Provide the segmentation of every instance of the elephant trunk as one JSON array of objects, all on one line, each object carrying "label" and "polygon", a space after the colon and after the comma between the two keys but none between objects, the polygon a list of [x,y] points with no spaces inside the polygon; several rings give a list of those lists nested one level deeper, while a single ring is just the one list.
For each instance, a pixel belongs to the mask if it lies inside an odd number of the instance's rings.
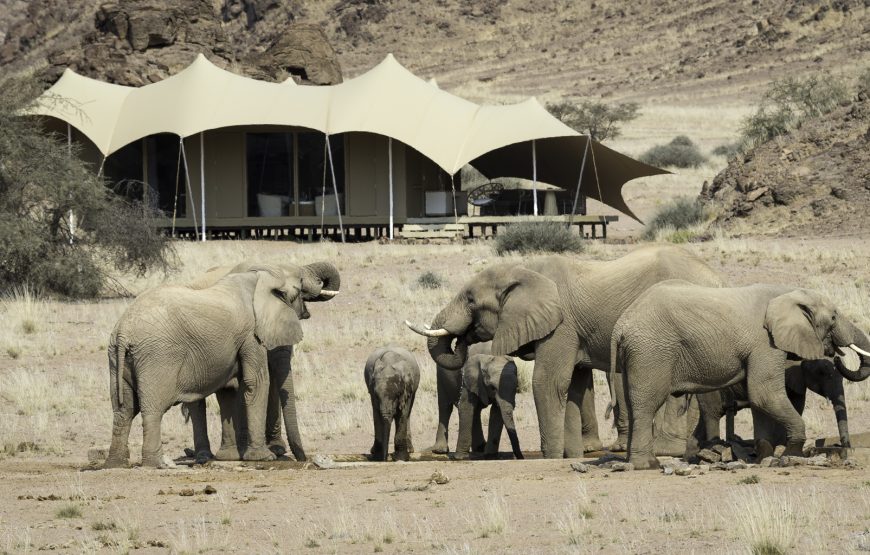
[{"label": "elephant trunk", "polygon": [[304,268],[309,273],[308,278],[303,281],[304,294],[306,301],[315,302],[327,301],[333,298],[340,288],[340,275],[336,267],[328,262],[322,261],[306,265]]},{"label": "elephant trunk", "polygon": [[853,353],[857,354],[860,360],[860,366],[856,371],[846,367],[841,356],[835,356],[835,365],[840,374],[845,378],[851,381],[862,381],[870,377],[870,338],[864,333],[852,324],[843,324],[844,320],[840,320],[838,328],[835,332],[834,341],[841,350],[848,349]]},{"label": "elephant trunk", "polygon": [[306,461],[307,459],[302,443],[295,404],[295,393],[292,372],[292,347],[279,347],[268,352],[270,371],[274,385],[274,389],[277,394],[287,436],[288,446],[297,461]]},{"label": "elephant trunk", "polygon": [[389,456],[389,442],[393,419],[392,415],[382,415],[381,435],[380,442],[381,452],[376,454],[379,461],[387,461]]},{"label": "elephant trunk", "polygon": [[457,444],[455,454],[456,458],[467,458],[472,446],[472,430],[474,426],[476,408],[475,402],[464,387],[461,392],[458,409],[459,415],[459,426]]},{"label": "elephant trunk", "polygon": [[[433,330],[443,329],[449,332],[449,335],[445,335],[427,338],[427,347],[431,357],[441,367],[452,370],[459,370],[464,364],[467,358],[468,343],[463,337],[467,329],[471,324],[471,317],[458,300],[456,298],[436,316],[431,326]],[[455,351],[452,346],[453,340],[457,339]]]}]

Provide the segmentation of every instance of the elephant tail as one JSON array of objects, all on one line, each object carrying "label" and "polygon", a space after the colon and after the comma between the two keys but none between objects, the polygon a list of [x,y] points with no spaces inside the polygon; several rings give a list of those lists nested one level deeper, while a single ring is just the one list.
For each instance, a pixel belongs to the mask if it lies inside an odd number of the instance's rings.
[{"label": "elephant tail", "polygon": [[613,332],[611,340],[609,377],[610,375],[609,383],[610,395],[611,397],[605,412],[605,419],[609,419],[613,413],[616,407],[617,397],[616,399],[615,386],[616,374],[617,370],[619,342],[621,338],[621,332],[615,328]]},{"label": "elephant tail", "polygon": [[116,335],[110,348],[110,363],[114,362],[110,376],[110,385],[113,391],[113,410],[120,410],[124,406],[123,383],[123,379],[126,363],[127,346],[120,336]]}]

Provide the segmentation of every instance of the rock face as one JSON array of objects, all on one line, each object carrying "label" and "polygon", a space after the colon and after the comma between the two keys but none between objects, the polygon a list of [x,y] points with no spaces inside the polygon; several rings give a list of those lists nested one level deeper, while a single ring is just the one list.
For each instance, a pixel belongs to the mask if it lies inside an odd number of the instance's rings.
[{"label": "rock face", "polygon": [[870,156],[870,99],[867,92],[861,92],[853,102],[819,118],[806,122],[799,130],[759,146],[732,160],[727,167],[702,189],[699,199],[719,213],[716,223],[735,232],[744,229],[753,233],[774,233],[788,235],[852,235],[870,230]]},{"label": "rock face", "polygon": [[47,85],[53,83],[67,66],[86,76],[123,85],[139,86],[164,79],[189,65],[200,52],[217,65],[255,78],[281,81],[292,75],[302,83],[331,84],[341,82],[341,70],[334,51],[319,27],[294,22],[293,3],[259,0],[225,0],[218,12],[212,0],[120,0],[100,4],[95,10],[90,26],[70,31],[68,41],[46,39],[59,27],[80,25],[85,18],[67,12],[74,12],[75,0],[37,0],[29,4],[22,24],[13,26],[0,48],[0,64],[42,66],[41,78]]}]

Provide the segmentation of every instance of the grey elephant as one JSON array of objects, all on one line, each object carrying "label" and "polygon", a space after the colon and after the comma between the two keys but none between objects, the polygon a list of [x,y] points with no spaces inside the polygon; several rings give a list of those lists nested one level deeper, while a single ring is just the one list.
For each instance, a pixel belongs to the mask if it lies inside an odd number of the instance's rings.
[{"label": "grey elephant", "polygon": [[[445,454],[449,453],[448,438],[448,432],[449,422],[453,411],[459,404],[463,372],[436,365],[436,377],[438,408],[438,421],[435,444],[426,450],[440,454]],[[471,425],[471,447],[473,452],[483,452],[486,442],[482,430],[479,412],[476,412]],[[491,354],[491,342],[484,342],[471,345],[468,350],[469,359],[479,354]]]},{"label": "grey elephant", "polygon": [[[706,393],[745,382],[754,420],[769,418],[785,428],[787,455],[801,455],[805,438],[805,423],[790,401],[785,387],[785,373],[795,359],[815,360],[837,354],[835,364],[842,375],[851,380],[863,379],[870,375],[870,339],[846,318],[841,316],[831,302],[817,292],[778,285],[756,285],[733,288],[702,287],[682,280],[671,280],[653,286],[623,313],[613,331],[611,368],[622,373],[630,415],[629,460],[637,469],[658,468],[659,464],[652,451],[652,422],[655,412],[671,394]],[[756,453],[762,458],[770,454],[768,445],[756,443]]]},{"label": "grey elephant", "polygon": [[475,421],[479,424],[481,410],[491,405],[488,427],[488,437],[483,454],[489,459],[497,456],[503,426],[507,432],[514,456],[518,459],[524,459],[520,447],[513,415],[518,383],[517,366],[509,357],[477,354],[469,357],[462,369],[462,383],[459,404],[459,430],[457,446],[454,458],[459,459],[468,458],[472,442],[472,426]]},{"label": "grey elephant", "polygon": [[410,416],[420,379],[420,371],[415,357],[405,349],[395,346],[377,348],[368,358],[365,365],[364,377],[371,398],[374,430],[374,439],[371,451],[373,460],[384,461],[388,458],[390,433],[395,421],[394,460],[408,461],[413,448],[410,430]]},{"label": "grey elephant", "polygon": [[[287,451],[281,435],[282,417],[287,436],[287,443],[296,460],[303,461],[307,458],[303,447],[297,419],[292,371],[293,345],[282,345],[268,350],[268,364],[270,380],[270,387],[266,421],[266,442],[270,449],[279,457]],[[212,454],[208,433],[204,400],[184,404],[193,423],[194,443],[193,453],[197,461],[203,461],[213,458],[220,460],[240,460],[247,444],[244,404],[242,398],[237,393],[238,381],[233,379],[224,387],[215,392],[220,408],[222,427],[221,446],[217,453]],[[301,302],[296,306],[299,320],[310,318],[306,303],[328,301],[336,296],[340,288],[340,274],[333,264],[323,261],[302,266],[283,264],[276,265],[290,279],[301,284]],[[192,283],[191,287],[197,289],[209,287],[227,275],[248,271],[257,264],[249,261],[232,266],[219,266],[211,269]]]},{"label": "grey elephant", "polygon": [[140,295],[121,316],[110,338],[108,350],[113,421],[112,440],[105,467],[127,466],[129,457],[128,439],[132,420],[138,413],[142,414],[143,433],[142,464],[148,466],[164,466],[160,435],[162,415],[174,404],[199,400],[223,387],[236,376],[243,383],[249,443],[243,457],[247,460],[270,460],[276,457],[265,445],[265,421],[269,383],[267,351],[276,347],[295,344],[303,338],[298,316],[302,302],[302,282],[288,278],[281,269],[273,266],[257,266],[245,272],[228,275],[210,287],[198,290],[188,286],[162,286]]},{"label": "grey elephant", "polygon": [[[797,364],[793,364],[785,370],[785,384],[786,392],[792,405],[801,416],[805,407],[807,389],[829,400],[832,405],[838,428],[841,447],[851,447],[848,428],[848,420],[843,377],[836,367],[835,361],[830,359],[804,360]],[[720,419],[726,417],[726,440],[730,441],[735,439],[734,428],[734,418],[737,411],[750,407],[746,384],[742,382],[717,392],[700,396],[700,401],[704,406],[705,417],[703,435],[708,440],[718,439]],[[763,440],[773,446],[785,444],[786,437],[785,428],[766,416],[754,425],[754,438],[757,442]]]},{"label": "grey elephant", "polygon": [[[614,324],[625,309],[650,286],[662,280],[678,277],[706,285],[719,286],[722,278],[701,260],[681,248],[672,246],[647,246],[612,261],[582,261],[560,256],[551,256],[520,263],[497,264],[480,272],[436,315],[430,327],[409,324],[412,330],[428,337],[428,349],[434,361],[445,368],[458,369],[465,363],[469,344],[492,340],[492,354],[534,359],[533,390],[544,457],[582,457],[585,443],[590,450],[601,448],[594,402],[592,368],[607,370],[610,364],[610,337]],[[616,423],[622,438],[627,435],[627,415],[621,410]]]}]

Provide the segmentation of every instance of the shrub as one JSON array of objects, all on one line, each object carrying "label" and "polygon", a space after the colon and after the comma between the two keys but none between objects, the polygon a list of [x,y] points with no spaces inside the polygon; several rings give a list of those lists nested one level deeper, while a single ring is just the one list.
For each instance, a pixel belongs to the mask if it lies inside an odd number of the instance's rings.
[{"label": "shrub", "polygon": [[870,94],[870,67],[867,67],[859,74],[857,82],[856,91],[858,94],[863,93]]},{"label": "shrub", "polygon": [[74,504],[69,504],[64,506],[57,510],[56,515],[57,518],[67,519],[72,518],[79,518],[82,516],[82,512],[79,506]]},{"label": "shrub", "polygon": [[659,209],[647,225],[644,232],[644,238],[648,240],[654,239],[659,231],[669,228],[675,231],[684,230],[702,223],[706,220],[707,215],[703,206],[695,200],[687,197],[679,197],[664,205]]},{"label": "shrub", "polygon": [[419,276],[417,280],[418,286],[429,289],[437,289],[442,287],[443,281],[441,277],[437,274],[431,271],[427,271]]},{"label": "shrub", "polygon": [[706,162],[706,159],[695,144],[688,137],[680,135],[676,137],[668,144],[655,146],[650,149],[640,157],[641,161],[650,165],[663,167],[668,166],[683,168],[697,167]]},{"label": "shrub", "polygon": [[624,103],[609,105],[601,102],[583,101],[577,105],[569,100],[546,104],[546,109],[553,115],[570,127],[581,133],[590,135],[594,140],[599,141],[615,138],[621,134],[620,124],[633,120],[639,115],[639,105],[635,103]]},{"label": "shrub", "polygon": [[[141,204],[114,193],[96,173],[96,169],[80,160],[74,148],[71,156],[65,138],[47,132],[34,120],[20,115],[40,92],[35,83],[17,78],[0,80],[0,230],[0,291],[25,282],[39,290],[54,292],[73,297],[93,297],[101,291],[111,269],[141,273],[154,266],[168,269],[171,251],[168,240],[155,225],[156,213]],[[78,223],[73,236],[69,215],[72,211]],[[70,102],[59,98],[48,98],[46,102]]]},{"label": "shrub", "polygon": [[755,146],[796,129],[807,119],[827,114],[849,98],[849,90],[843,81],[828,74],[819,74],[802,79],[791,77],[773,82],[765,93],[756,112],[745,119],[741,131],[744,143],[749,146]]},{"label": "shrub", "polygon": [[560,222],[536,222],[532,221],[507,225],[502,233],[496,237],[495,246],[496,253],[501,256],[509,252],[527,253],[536,252],[552,252],[556,253],[573,252],[581,252],[584,246],[583,240],[579,235],[575,235]]},{"label": "shrub", "polygon": [[727,143],[716,147],[712,150],[712,154],[716,156],[722,156],[727,158],[731,158],[739,153],[741,149],[740,143]]}]

